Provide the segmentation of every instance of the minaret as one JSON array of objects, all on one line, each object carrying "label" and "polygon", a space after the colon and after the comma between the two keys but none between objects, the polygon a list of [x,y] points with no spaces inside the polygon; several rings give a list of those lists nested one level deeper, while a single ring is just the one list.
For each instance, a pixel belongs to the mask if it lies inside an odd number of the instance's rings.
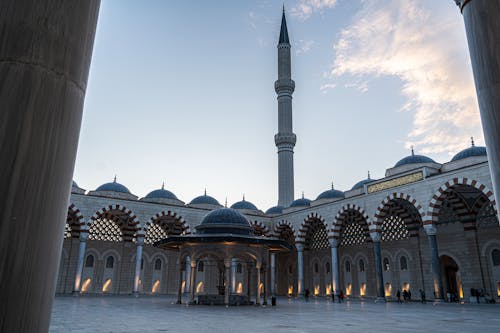
[{"label": "minaret", "polygon": [[284,7],[283,8],[281,27],[278,46],[278,79],[275,83],[275,90],[278,96],[278,132],[275,136],[275,143],[278,150],[278,168],[279,196],[278,205],[284,207],[288,207],[294,199],[294,180],[293,151],[296,141],[296,136],[293,132],[292,121],[292,97],[295,87],[295,83],[291,78],[291,55],[289,38],[286,23]]}]

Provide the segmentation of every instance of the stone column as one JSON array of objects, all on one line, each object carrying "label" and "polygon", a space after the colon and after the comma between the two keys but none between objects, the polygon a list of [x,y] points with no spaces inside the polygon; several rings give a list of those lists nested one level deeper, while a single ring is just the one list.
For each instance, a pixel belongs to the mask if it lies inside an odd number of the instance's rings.
[{"label": "stone column", "polygon": [[230,259],[225,259],[224,262],[225,269],[224,280],[225,291],[224,296],[224,302],[227,307],[229,304],[229,298],[231,287],[230,289],[231,283],[231,272],[232,260]]},{"label": "stone column", "polygon": [[0,332],[48,332],[49,324],[62,246],[83,107],[100,1],[96,0],[81,1],[77,0],[2,0],[0,6],[0,168],[0,297]]},{"label": "stone column", "polygon": [[274,297],[276,296],[276,255],[275,253],[271,253],[270,256],[271,276],[270,286],[271,296]]},{"label": "stone column", "polygon": [[297,293],[299,297],[305,296],[304,295],[304,279],[303,262],[303,258],[304,244],[298,243],[296,245],[297,253],[298,273],[298,282]]},{"label": "stone column", "polygon": [[143,235],[137,235],[136,240],[137,240],[136,251],[136,260],[135,269],[133,293],[138,296],[139,291],[140,277],[141,273],[142,251],[143,251],[144,237]]},{"label": "stone column", "polygon": [[197,260],[194,259],[196,258],[192,258],[190,261],[190,266],[191,264],[190,271],[190,304],[194,304],[195,296],[195,290],[196,276],[196,272]]},{"label": "stone column", "polygon": [[484,135],[488,155],[489,167],[492,179],[494,193],[498,202],[500,191],[500,79],[500,26],[499,22],[500,12],[500,2],[492,0],[455,0],[462,12],[464,20],[478,100]]},{"label": "stone column", "polygon": [[179,266],[178,264],[179,270],[179,276],[178,287],[177,304],[182,304],[182,295],[183,291],[182,284],[182,275],[183,277],[182,270],[182,263],[179,255]]},{"label": "stone column", "polygon": [[257,286],[256,293],[256,298],[255,305],[260,305],[260,301],[261,295],[260,291],[261,275],[261,265],[260,263],[256,263],[255,270],[256,268],[256,288]]},{"label": "stone column", "polygon": [[263,305],[267,305],[268,291],[268,287],[269,275],[267,266],[264,266],[264,292],[263,301]]},{"label": "stone column", "polygon": [[186,258],[185,277],[185,287],[184,285],[185,293],[188,294],[189,294],[190,290],[190,273],[191,269],[190,258],[188,255]]},{"label": "stone column", "polygon": [[437,230],[433,224],[424,225],[425,230],[428,236],[430,249],[430,254],[432,262],[432,271],[433,279],[434,295],[435,301],[439,302],[443,302],[443,284],[441,272],[440,261],[436,236]]},{"label": "stone column", "polygon": [[232,259],[231,262],[231,291],[232,293],[236,293],[236,269],[237,263],[236,259]]},{"label": "stone column", "polygon": [[78,256],[77,268],[76,271],[73,292],[73,294],[77,295],[80,294],[81,285],[81,281],[84,263],[86,247],[86,242],[88,237],[88,233],[87,230],[82,230],[80,234],[80,242]]},{"label": "stone column", "polygon": [[331,257],[332,279],[332,285],[331,289],[332,293],[333,293],[338,296],[340,292],[339,268],[338,251],[338,239],[334,238],[330,238],[329,241],[331,252]]},{"label": "stone column", "polygon": [[248,300],[250,303],[251,299],[251,266],[248,262],[246,266],[247,268],[247,294]]},{"label": "stone column", "polygon": [[377,297],[377,301],[385,301],[385,293],[383,275],[382,261],[381,252],[380,242],[381,238],[381,234],[378,232],[371,232],[370,235],[372,239],[373,243],[374,255],[374,260],[376,272],[376,279]]}]

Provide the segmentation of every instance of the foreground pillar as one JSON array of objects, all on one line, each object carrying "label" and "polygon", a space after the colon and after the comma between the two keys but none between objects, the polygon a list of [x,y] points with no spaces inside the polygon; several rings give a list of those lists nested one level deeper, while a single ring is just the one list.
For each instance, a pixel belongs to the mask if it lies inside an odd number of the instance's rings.
[{"label": "foreground pillar", "polygon": [[86,88],[100,1],[96,0],[1,0],[0,6],[0,249],[0,332],[48,332],[63,237]]},{"label": "foreground pillar", "polygon": [[297,293],[299,297],[305,296],[304,295],[304,281],[303,260],[303,256],[304,244],[299,243],[295,245],[297,249],[298,277],[298,282]]},{"label": "foreground pillar", "polygon": [[373,243],[374,255],[374,260],[376,272],[376,281],[377,297],[377,301],[385,301],[385,294],[383,276],[381,252],[380,242],[381,238],[381,234],[377,232],[371,232],[370,235],[372,239]]},{"label": "foreground pillar", "polygon": [[426,232],[428,236],[430,249],[430,254],[432,262],[433,288],[434,286],[434,297],[435,301],[440,302],[444,301],[443,285],[439,255],[436,234],[437,230],[435,226],[430,224],[424,226]]},{"label": "foreground pillar", "polygon": [[224,296],[224,302],[227,307],[229,304],[229,296],[231,288],[230,289],[231,281],[231,274],[230,276],[231,271],[231,267],[232,263],[231,259],[225,259],[224,262],[225,269],[224,280],[225,291]]},{"label": "foreground pillar", "polygon": [[236,271],[237,263],[236,259],[232,259],[231,262],[231,291],[232,293],[236,293]]},{"label": "foreground pillar", "polygon": [[263,305],[267,305],[268,293],[268,287],[269,275],[267,266],[265,266],[264,269],[264,290],[263,301]]},{"label": "foreground pillar", "polygon": [[251,299],[251,270],[252,268],[250,264],[248,262],[246,266],[247,268],[247,294],[248,300],[250,303]]},{"label": "foreground pillar", "polygon": [[135,267],[134,284],[133,293],[137,295],[139,292],[139,288],[141,280],[140,279],[141,270],[142,256],[144,237],[138,235],[136,239],[137,240],[136,251],[136,262]]},{"label": "foreground pillar", "polygon": [[190,290],[190,273],[191,269],[190,258],[188,255],[186,258],[185,277],[185,293],[188,294],[189,294]]},{"label": "foreground pillar", "polygon": [[190,261],[190,266],[191,264],[190,271],[190,304],[194,304],[195,296],[196,270],[197,262],[193,257]]},{"label": "foreground pillar", "polygon": [[331,252],[331,257],[332,279],[332,284],[331,291],[333,294],[338,296],[340,293],[339,273],[338,256],[338,239],[334,238],[330,238],[329,241]]},{"label": "foreground pillar", "polygon": [[270,276],[271,276],[270,287],[271,296],[274,298],[276,295],[276,255],[275,253],[271,253],[270,258],[271,273]]},{"label": "foreground pillar", "polygon": [[182,263],[179,255],[179,261],[178,259],[179,265],[178,263],[179,271],[179,276],[178,287],[177,304],[182,304],[182,295],[183,291],[182,284],[182,276],[183,278],[182,269]]},{"label": "foreground pillar", "polygon": [[80,234],[80,242],[78,256],[77,268],[76,271],[73,292],[75,294],[79,294],[81,289],[81,281],[82,275],[85,256],[86,247],[86,243],[88,236],[88,234],[86,230],[82,230]]},{"label": "foreground pillar", "polygon": [[455,0],[462,12],[464,20],[477,95],[488,156],[489,165],[493,186],[493,191],[497,200],[500,193],[500,18],[500,0]]},{"label": "foreground pillar", "polygon": [[256,288],[257,286],[256,294],[256,298],[255,305],[260,305],[261,294],[260,292],[261,274],[260,270],[261,266],[260,263],[257,263],[255,267],[256,269],[256,277],[257,275],[256,282]]}]

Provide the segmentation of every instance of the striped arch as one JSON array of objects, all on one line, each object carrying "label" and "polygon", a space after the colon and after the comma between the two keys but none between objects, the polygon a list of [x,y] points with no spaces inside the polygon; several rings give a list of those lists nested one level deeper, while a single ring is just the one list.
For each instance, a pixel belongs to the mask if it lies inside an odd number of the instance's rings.
[{"label": "striped arch", "polygon": [[256,236],[262,236],[267,237],[270,235],[270,231],[268,227],[261,221],[255,221],[257,220],[253,221],[250,221],[250,224]]},{"label": "striped arch", "polygon": [[[498,212],[493,192],[485,185],[475,180],[467,178],[453,178],[442,185],[434,194],[430,202],[427,214],[424,221],[424,225],[436,225],[438,221],[439,213],[444,200],[447,196],[450,190],[455,186],[463,185],[466,186],[470,186],[476,189],[483,194],[488,199],[486,200],[479,198],[483,202],[478,202],[471,208],[479,210],[481,207],[477,207],[483,204],[489,200],[496,214]],[[464,213],[459,210],[458,215]]]},{"label": "striped arch", "polygon": [[311,244],[314,243],[318,245],[320,241],[323,244],[317,249],[325,247],[325,248],[329,248],[328,239],[328,226],[323,217],[315,213],[310,213],[303,221],[299,230],[296,242],[304,244],[306,248],[311,248]]},{"label": "striped arch", "polygon": [[148,222],[146,224],[144,232],[145,232],[145,244],[152,244],[155,242],[170,236],[185,235],[191,233],[191,228],[182,216],[176,215],[178,214],[169,210],[167,212],[163,211],[157,214]]},{"label": "striped arch", "polygon": [[135,241],[135,237],[140,236],[144,236],[143,231],[137,218],[133,212],[125,207],[118,204],[114,204],[107,207],[102,208],[94,213],[88,225],[89,230],[94,222],[104,218],[112,221],[117,224],[121,231],[122,235],[124,241]]},{"label": "striped arch", "polygon": [[278,238],[287,241],[294,246],[295,242],[296,244],[297,234],[293,226],[290,222],[283,220],[279,222],[274,226],[274,235]]},{"label": "striped arch", "polygon": [[65,229],[65,234],[64,238],[79,238],[81,232],[86,232],[84,218],[79,209],[77,209],[75,205],[71,203],[68,209],[67,219]]},{"label": "striped arch", "polygon": [[[387,196],[378,207],[370,226],[370,231],[380,233],[382,232],[382,225],[384,220],[388,215],[391,208],[390,203],[396,201],[402,202],[398,207],[391,207],[397,211],[397,215],[403,220],[410,231],[410,235],[414,236],[418,235],[418,226],[424,218],[425,212],[422,206],[411,195],[398,192],[394,192]],[[417,213],[412,215],[411,209],[414,209]],[[416,221],[417,217],[420,221]]]},{"label": "striped arch", "polygon": [[345,204],[341,208],[334,218],[333,223],[332,229],[330,230],[329,235],[331,238],[335,238],[339,239],[341,231],[347,217],[348,217],[348,213],[353,211],[358,213],[356,217],[356,220],[358,223],[364,219],[366,224],[370,226],[370,220],[368,215],[363,208],[355,204]]}]

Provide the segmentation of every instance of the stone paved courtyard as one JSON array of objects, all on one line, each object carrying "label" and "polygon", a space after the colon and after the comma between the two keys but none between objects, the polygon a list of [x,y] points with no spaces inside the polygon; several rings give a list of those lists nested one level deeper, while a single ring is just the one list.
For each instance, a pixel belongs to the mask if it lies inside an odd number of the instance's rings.
[{"label": "stone paved courtyard", "polygon": [[246,307],[190,306],[174,304],[174,297],[142,297],[138,298],[123,296],[85,297],[71,297],[55,297],[50,332],[121,332],[125,333],[142,332],[319,332],[500,332],[500,305],[479,305],[441,304],[437,305],[414,303],[409,304],[362,302],[332,303],[324,298],[307,302],[278,298],[278,307]]}]

